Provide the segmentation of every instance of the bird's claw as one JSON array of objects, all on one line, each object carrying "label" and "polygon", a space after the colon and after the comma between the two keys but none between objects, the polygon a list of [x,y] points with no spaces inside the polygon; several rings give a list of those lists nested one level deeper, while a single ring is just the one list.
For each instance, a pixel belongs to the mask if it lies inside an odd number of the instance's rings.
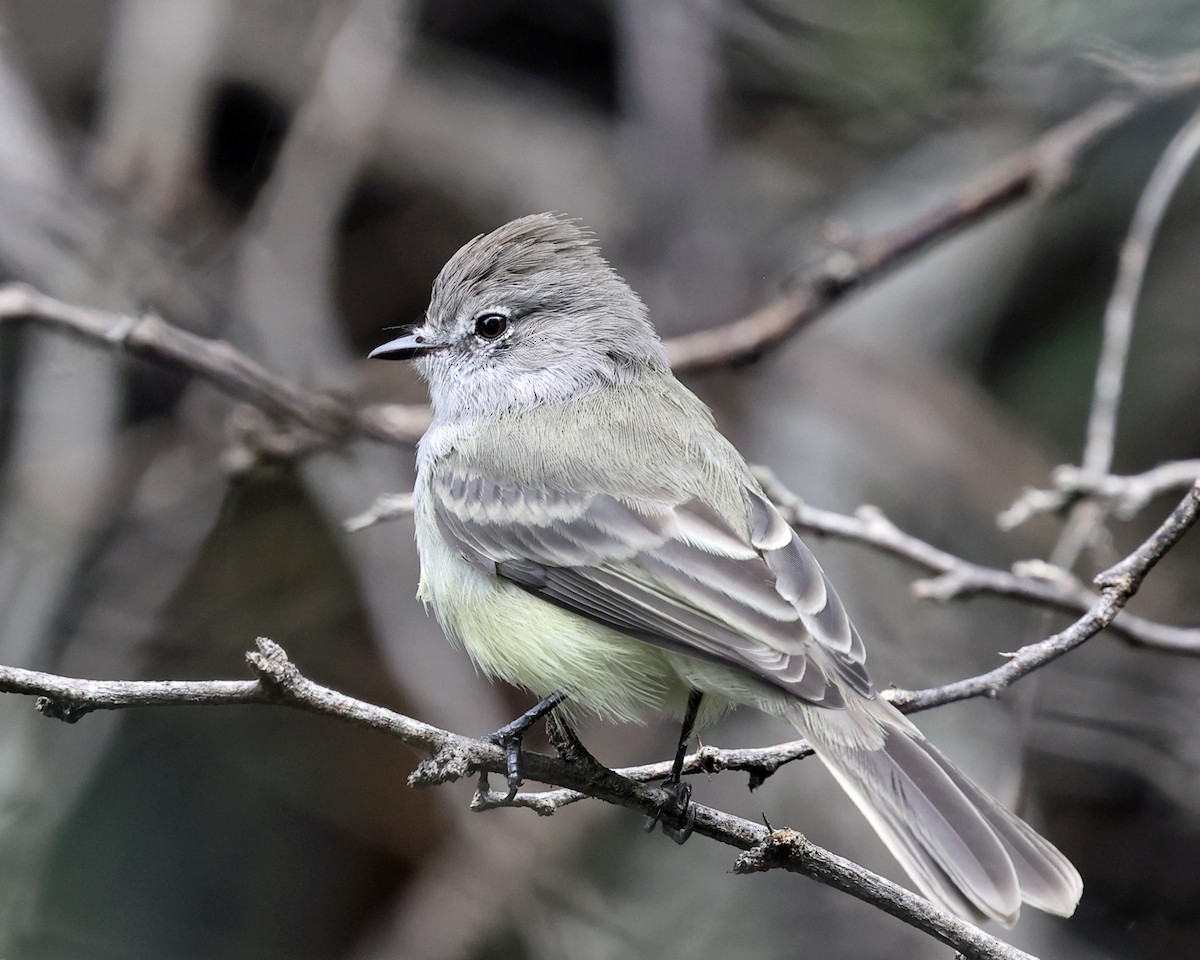
[{"label": "bird's claw", "polygon": [[[680,781],[667,781],[662,787],[670,796],[677,811],[667,809],[665,804],[647,819],[645,826],[646,832],[653,832],[655,826],[660,825],[664,834],[679,844],[685,843],[694,830],[695,818],[695,808],[691,801],[692,788],[690,784]],[[676,822],[672,823],[666,822],[668,817]]]},{"label": "bird's claw", "polygon": [[501,803],[509,803],[515,796],[523,781],[520,775],[520,759],[522,743],[522,733],[511,733],[503,728],[482,738],[486,742],[499,746],[505,751],[506,763],[506,773],[508,792]]},{"label": "bird's claw", "polygon": [[562,692],[554,692],[517,718],[499,729],[481,738],[485,742],[496,745],[504,749],[506,757],[506,771],[508,791],[502,803],[509,803],[515,796],[522,783],[520,772],[520,763],[523,734],[535,723],[547,715],[567,697]]}]

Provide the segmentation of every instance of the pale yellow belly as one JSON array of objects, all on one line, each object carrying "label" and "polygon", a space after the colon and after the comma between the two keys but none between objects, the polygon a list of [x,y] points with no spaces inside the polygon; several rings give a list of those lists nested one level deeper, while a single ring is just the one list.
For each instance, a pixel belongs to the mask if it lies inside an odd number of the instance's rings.
[{"label": "pale yellow belly", "polygon": [[[477,666],[488,675],[526,688],[541,697],[558,690],[568,695],[570,710],[586,710],[611,719],[640,722],[654,712],[681,717],[693,685],[707,692],[701,723],[716,719],[733,704],[723,695],[732,679],[736,687],[743,687],[740,676],[730,677],[728,669],[679,656],[631,638],[540,599],[517,586],[480,572],[437,539],[422,545],[422,576],[419,597],[432,605],[446,633],[464,647]],[[750,691],[760,686],[747,678],[746,694],[732,699],[763,706]]]}]

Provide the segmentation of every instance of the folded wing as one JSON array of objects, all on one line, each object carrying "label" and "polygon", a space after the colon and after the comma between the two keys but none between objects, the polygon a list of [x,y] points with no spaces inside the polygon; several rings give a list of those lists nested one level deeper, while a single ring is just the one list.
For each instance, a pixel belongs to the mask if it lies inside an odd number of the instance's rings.
[{"label": "folded wing", "polygon": [[842,605],[811,553],[757,488],[745,486],[745,516],[726,518],[699,498],[672,497],[665,490],[646,490],[624,498],[605,493],[581,493],[492,480],[450,458],[433,469],[428,490],[442,537],[474,565],[558,605],[641,640],[683,654],[731,666],[815,705],[841,707],[844,686],[870,697],[872,687],[863,666],[864,648]]}]

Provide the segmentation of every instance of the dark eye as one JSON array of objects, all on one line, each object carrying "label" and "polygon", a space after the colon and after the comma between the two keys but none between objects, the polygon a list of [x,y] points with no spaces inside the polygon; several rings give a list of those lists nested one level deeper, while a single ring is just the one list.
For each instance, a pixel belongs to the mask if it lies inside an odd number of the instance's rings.
[{"label": "dark eye", "polygon": [[508,325],[508,319],[503,315],[493,313],[482,315],[475,320],[475,335],[487,340],[495,340],[504,333]]}]

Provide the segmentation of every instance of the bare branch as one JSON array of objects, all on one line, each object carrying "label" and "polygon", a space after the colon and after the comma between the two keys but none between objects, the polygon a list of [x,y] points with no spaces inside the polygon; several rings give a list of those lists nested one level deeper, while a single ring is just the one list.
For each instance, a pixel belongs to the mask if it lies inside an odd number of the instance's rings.
[{"label": "bare branch", "polygon": [[1167,209],[1183,178],[1200,152],[1200,110],[1196,110],[1166,147],[1140,197],[1120,253],[1118,273],[1105,313],[1103,346],[1097,370],[1082,467],[1084,473],[1097,478],[1111,468],[1118,411],[1134,324],[1135,312],[1150,254]]},{"label": "bare branch", "polygon": [[[1101,599],[1065,569],[1037,561],[1022,561],[1009,572],[965,560],[902,531],[876,507],[862,506],[853,516],[812,507],[786,488],[768,468],[754,467],[755,473],[765,492],[794,527],[804,532],[860,543],[915,564],[938,576],[913,583],[913,593],[920,599],[943,602],[980,593],[1005,597],[1071,613],[1087,613]],[[1112,630],[1133,643],[1174,652],[1200,654],[1200,629],[1170,626],[1127,613],[1111,625]]]},{"label": "bare branch", "polygon": [[[806,740],[796,740],[767,747],[751,748],[720,748],[706,744],[686,757],[681,771],[684,775],[713,774],[725,771],[739,771],[750,773],[749,789],[755,789],[786,764],[813,755],[813,750]],[[511,806],[531,809],[543,816],[551,815],[561,808],[587,798],[588,794],[577,791],[563,789],[519,793],[506,802],[507,791],[478,791],[472,801],[472,809],[485,810],[503,806]],[[664,779],[672,772],[673,760],[617,769],[613,772],[640,783]]]},{"label": "bare branch", "polygon": [[1154,82],[1141,85],[1126,94],[1109,97],[1043,135],[1037,142],[989,168],[967,187],[910,224],[831,254],[798,288],[745,317],[722,326],[674,338],[666,344],[675,370],[693,370],[752,361],[816,320],[852,292],[888,273],[908,260],[1041,189],[1058,189],[1072,178],[1080,158],[1139,110],[1200,84],[1200,60],[1194,52],[1162,66]]},{"label": "bare branch", "polygon": [[[1154,82],[1142,83],[1126,95],[1107,98],[1044,135],[1039,141],[994,166],[947,201],[906,226],[831,254],[817,272],[799,289],[749,315],[722,326],[669,340],[666,345],[676,369],[691,370],[748,361],[783,341],[820,316],[849,293],[1041,187],[1061,185],[1083,154],[1137,111],[1200,84],[1200,54],[1192,53],[1156,66]],[[81,337],[120,347],[152,361],[181,366],[205,377],[227,392],[278,416],[286,416],[337,442],[354,433],[388,442],[414,443],[428,424],[429,411],[422,406],[380,405],[356,409],[333,395],[309,395],[222,342],[207,340],[179,329],[153,314],[134,317],[73,306],[20,285],[0,286],[0,321],[36,320]]]},{"label": "bare branch", "polygon": [[[862,868],[815,845],[792,829],[771,830],[764,840],[736,859],[733,872],[744,874],[780,869],[796,872],[862,898]],[[877,886],[870,901],[889,914],[923,929],[957,948],[962,956],[994,955],[1010,960],[1032,960],[1029,954],[1001,941],[978,942],[977,935],[982,932],[965,922],[954,917],[954,927],[942,927],[938,933],[932,927],[946,915],[921,898],[881,877],[871,875],[871,882]],[[914,916],[924,917],[930,926],[914,923]],[[969,936],[972,947],[964,949],[962,944]]]},{"label": "bare branch", "polygon": [[1012,529],[1041,514],[1060,512],[1082,499],[1099,500],[1120,519],[1130,519],[1141,511],[1151,500],[1164,493],[1188,487],[1200,476],[1200,459],[1167,462],[1140,474],[1122,476],[1110,474],[1092,476],[1074,465],[1062,465],[1056,468],[1052,476],[1053,489],[1028,489],[997,519],[1002,529]]},{"label": "bare branch", "polygon": [[361,513],[343,521],[343,529],[349,533],[357,532],[379,523],[394,520],[411,514],[413,510],[413,493],[401,493],[381,494],[370,507]]},{"label": "bare branch", "polygon": [[207,339],[177,328],[151,312],[137,317],[69,304],[20,284],[0,285],[0,324],[24,320],[37,321],[73,335],[98,342],[159,363],[180,367],[202,376],[228,394],[250,403],[270,414],[296,422],[336,444],[355,434],[393,443],[414,443],[428,425],[429,413],[424,406],[380,405],[357,408],[335,396],[304,390],[278,376],[224,342]]},{"label": "bare branch", "polygon": [[[10,667],[0,667],[0,692],[39,695],[38,709],[50,716],[72,721],[94,710],[126,707],[213,704],[278,704],[332,717],[386,733],[430,755],[416,769],[409,781],[416,787],[453,781],[477,772],[504,773],[506,764],[503,751],[494,745],[458,735],[324,687],[304,677],[277,644],[262,637],[248,659],[259,679],[251,681],[98,681],[74,679]],[[749,853],[750,859],[740,858],[735,869],[745,873],[775,865],[814,878],[851,894],[955,947],[963,956],[993,960],[1019,960],[1028,956],[894,883],[808,842],[794,831],[786,831],[787,845],[764,826],[696,803],[695,832]],[[673,800],[662,788],[650,787],[591,764],[582,764],[524,751],[522,771],[532,779],[587,794],[610,803],[649,814],[671,807]]]},{"label": "bare branch", "polygon": [[[1120,253],[1118,274],[1104,314],[1102,351],[1098,362],[1082,460],[1081,472],[1092,482],[1099,481],[1111,468],[1119,409],[1138,300],[1153,245],[1170,202],[1200,150],[1200,110],[1196,111],[1165,148],[1141,195]],[[1080,499],[1074,503],[1050,560],[1061,566],[1070,568],[1083,550],[1092,542],[1106,520],[1106,504],[1098,499]],[[1040,497],[1033,494],[1003,514],[1001,522],[1033,515],[1054,504],[1054,497]]]},{"label": "bare branch", "polygon": [[[248,658],[259,677],[256,681],[99,681],[66,678],[17,668],[0,667],[0,691],[39,695],[38,710],[70,722],[93,710],[134,706],[217,704],[280,704],[326,715],[387,733],[429,754],[409,779],[415,786],[452,781],[474,772],[504,772],[506,758],[497,746],[457,735],[332,690],[304,678],[277,645],[262,638]],[[1027,956],[904,889],[814,845],[792,830],[774,831],[714,809],[697,805],[694,831],[747,852],[735,863],[736,872],[751,872],[778,867],[803,874],[850,893],[927,932],[971,957],[1014,958]],[[890,691],[886,696],[908,712],[976,696],[994,696],[1011,683],[1075,647],[1107,626],[1135,593],[1146,574],[1200,516],[1200,485],[1198,481],[1159,529],[1132,554],[1096,579],[1103,595],[1091,611],[1065,631],[1018,651],[1005,666],[977,677],[921,691]],[[597,765],[525,753],[523,773],[561,790],[527,796],[519,803],[548,814],[578,793],[647,813],[659,811],[673,802],[666,792]],[[719,751],[706,747],[688,760],[688,769],[753,769],[759,777],[807,751],[802,741],[754,751]],[[666,763],[627,771],[638,778],[662,776]],[[495,805],[485,788],[474,803],[481,810]]]},{"label": "bare branch", "polygon": [[889,696],[893,703],[905,709],[919,709],[979,696],[995,697],[1012,683],[1082,644],[1108,626],[1136,592],[1148,572],[1196,521],[1200,513],[1200,479],[1154,533],[1128,557],[1094,578],[1102,593],[1089,611],[1064,630],[1040,642],[1028,645],[1015,652],[1004,665],[979,676],[920,691],[892,691]]}]

